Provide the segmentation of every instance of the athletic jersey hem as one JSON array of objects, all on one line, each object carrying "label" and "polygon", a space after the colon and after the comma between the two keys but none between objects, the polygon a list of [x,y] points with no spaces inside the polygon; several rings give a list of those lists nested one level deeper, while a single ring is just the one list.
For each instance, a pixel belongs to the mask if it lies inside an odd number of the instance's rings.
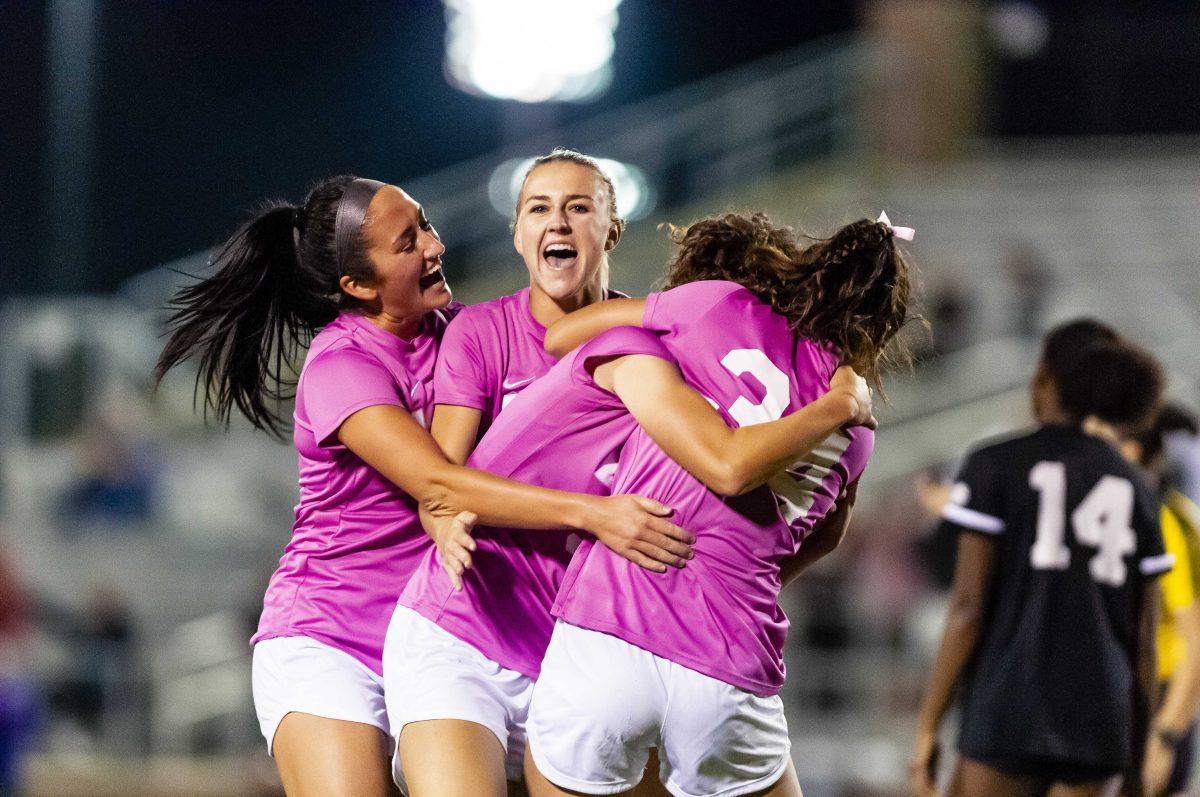
[{"label": "athletic jersey hem", "polygon": [[337,421],[330,430],[317,429],[315,425],[297,420],[296,424],[313,433],[318,445],[323,448],[331,447],[330,442],[332,438],[332,447],[345,445],[335,438],[340,426],[354,414],[363,409],[373,406],[398,406],[408,411],[400,397],[394,394],[384,395],[362,399],[345,406],[336,414]]},{"label": "athletic jersey hem", "polygon": [[1012,766],[1019,763],[1033,765],[1043,764],[1060,768],[1090,770],[1100,773],[1118,774],[1126,770],[1126,765],[1113,766],[1111,761],[1097,762],[1027,750],[1013,750],[1003,751],[997,750],[985,751],[972,745],[960,743],[958,749],[960,755],[997,768],[1003,768],[1003,765]]},{"label": "athletic jersey hem", "polygon": [[1174,554],[1168,552],[1160,555],[1148,557],[1141,559],[1139,563],[1139,570],[1144,575],[1159,575],[1171,570],[1174,567],[1176,559]]},{"label": "athletic jersey hem", "polygon": [[451,619],[442,615],[444,606],[418,599],[410,604],[400,600],[398,604],[410,609],[449,633],[460,641],[469,646],[494,663],[536,681],[540,673],[540,659],[537,667],[530,667],[527,662],[519,662],[507,656],[498,656],[469,638],[468,630],[459,627],[453,621],[445,622]]},{"label": "athletic jersey hem", "polygon": [[948,504],[943,508],[942,515],[943,519],[969,530],[995,535],[1003,533],[1005,529],[1005,523],[1002,519],[956,504]]},{"label": "athletic jersey hem", "polygon": [[767,698],[777,696],[782,688],[782,683],[763,682],[745,678],[741,675],[724,671],[705,662],[662,649],[651,640],[632,633],[615,625],[593,621],[581,622],[571,618],[566,612],[554,614],[557,619],[575,627],[600,632],[619,639],[643,650],[703,675],[723,682],[729,685],[759,697]]},{"label": "athletic jersey hem", "polygon": [[289,628],[259,631],[250,640],[251,647],[267,640],[282,638],[303,637],[319,643],[350,656],[363,665],[376,675],[382,677],[382,660],[377,665],[366,660],[357,652],[347,649],[342,642],[318,631]]},{"label": "athletic jersey hem", "polygon": [[441,405],[463,407],[478,410],[485,413],[488,409],[484,400],[475,398],[451,395],[450,396],[438,395],[434,402],[435,407]]}]

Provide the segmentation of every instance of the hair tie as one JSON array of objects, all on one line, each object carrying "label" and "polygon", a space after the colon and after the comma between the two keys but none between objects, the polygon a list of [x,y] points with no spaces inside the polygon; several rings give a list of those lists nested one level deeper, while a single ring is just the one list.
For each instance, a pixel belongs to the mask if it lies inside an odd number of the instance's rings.
[{"label": "hair tie", "polygon": [[909,227],[905,227],[893,226],[885,211],[882,211],[876,222],[884,225],[889,234],[906,241],[913,241],[916,229]]}]

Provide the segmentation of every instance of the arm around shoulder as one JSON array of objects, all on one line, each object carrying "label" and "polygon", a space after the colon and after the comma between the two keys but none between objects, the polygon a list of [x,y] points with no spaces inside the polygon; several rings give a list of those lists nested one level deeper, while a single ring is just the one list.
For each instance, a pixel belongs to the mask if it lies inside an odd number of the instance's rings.
[{"label": "arm around shoulder", "polygon": [[620,326],[641,326],[645,305],[645,299],[629,298],[618,298],[595,303],[567,315],[547,327],[544,345],[545,350],[559,359],[570,351],[609,329]]}]

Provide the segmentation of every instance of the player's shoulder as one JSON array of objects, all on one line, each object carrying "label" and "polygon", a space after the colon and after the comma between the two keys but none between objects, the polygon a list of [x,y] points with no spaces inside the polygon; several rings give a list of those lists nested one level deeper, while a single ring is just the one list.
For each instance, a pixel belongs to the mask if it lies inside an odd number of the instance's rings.
[{"label": "player's shoulder", "polygon": [[525,288],[515,293],[475,304],[461,306],[448,327],[456,334],[467,334],[477,331],[488,332],[510,323],[515,314],[524,311],[520,303],[524,300],[529,288]]},{"label": "player's shoulder", "polygon": [[305,361],[306,366],[320,359],[343,356],[345,352],[362,352],[365,348],[359,335],[357,326],[347,318],[340,316],[328,324],[315,335],[308,348]]},{"label": "player's shoulder", "polygon": [[1039,430],[1019,430],[988,436],[977,442],[968,449],[966,459],[971,461],[1004,463],[1017,458],[1039,445],[1038,436]]},{"label": "player's shoulder", "polygon": [[305,359],[302,373],[333,363],[345,363],[360,362],[368,364],[381,364],[380,357],[353,334],[342,333],[328,336],[323,340],[314,339]]},{"label": "player's shoulder", "polygon": [[684,301],[697,304],[698,309],[702,309],[704,304],[715,304],[728,299],[736,299],[757,300],[756,296],[744,286],[734,282],[723,280],[698,280],[674,287],[660,293],[660,296],[668,297],[674,301]]}]

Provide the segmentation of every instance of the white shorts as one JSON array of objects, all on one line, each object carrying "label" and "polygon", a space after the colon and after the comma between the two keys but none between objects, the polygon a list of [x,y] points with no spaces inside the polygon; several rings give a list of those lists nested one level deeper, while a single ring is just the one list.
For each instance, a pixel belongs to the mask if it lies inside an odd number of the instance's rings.
[{"label": "white shorts", "polygon": [[388,735],[388,723],[384,700],[382,678],[350,654],[303,636],[266,639],[255,644],[252,665],[252,692],[260,727],[268,746],[268,753],[273,753],[273,739],[281,721],[287,713],[300,712],[331,719],[359,722],[375,726]]},{"label": "white shorts", "polygon": [[660,657],[613,636],[557,622],[535,689],[527,728],[532,756],[541,774],[560,787],[588,794],[613,794],[633,788],[642,778],[650,748],[658,747],[661,781],[675,797],[732,797],[768,788],[783,775],[789,763],[790,743],[780,696],[760,697]]},{"label": "white shorts", "polygon": [[[393,737],[397,742],[405,725],[414,722],[443,719],[465,720],[484,726],[493,732],[506,750],[506,776],[511,781],[522,781],[526,723],[534,681],[523,674],[503,667],[486,657],[478,650],[407,607],[397,605],[388,628],[383,653],[386,706]],[[393,776],[398,786],[407,793],[398,752],[393,757]]]}]

